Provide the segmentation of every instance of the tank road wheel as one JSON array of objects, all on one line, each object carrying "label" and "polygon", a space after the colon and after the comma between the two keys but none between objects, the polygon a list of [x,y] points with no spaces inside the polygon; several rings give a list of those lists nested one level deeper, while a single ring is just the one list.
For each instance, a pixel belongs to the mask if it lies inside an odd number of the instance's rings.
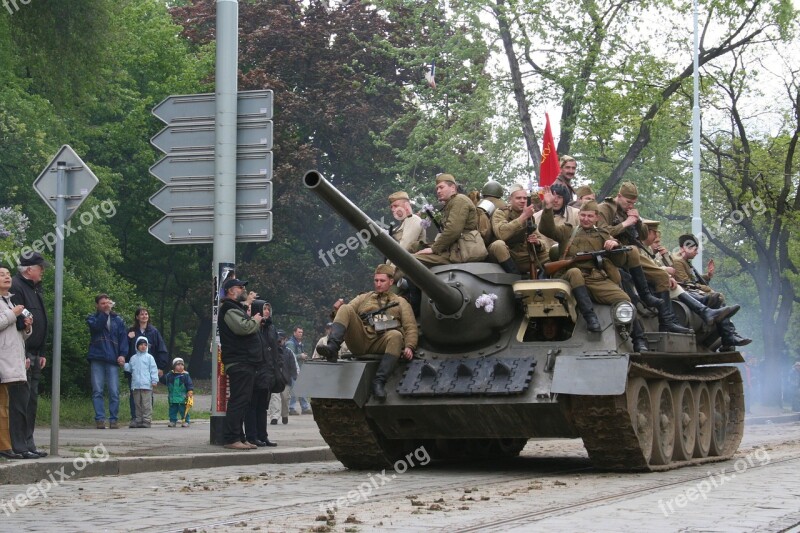
[{"label": "tank road wheel", "polygon": [[494,440],[494,446],[500,457],[517,457],[526,445],[528,440],[527,438],[499,438]]},{"label": "tank road wheel", "polygon": [[728,399],[721,382],[714,382],[710,387],[709,391],[711,402],[712,422],[713,422],[711,434],[710,455],[714,456],[723,455],[725,448],[725,443],[727,438],[728,418]]},{"label": "tank road wheel", "polygon": [[694,458],[703,458],[708,456],[710,448],[713,419],[713,414],[711,404],[711,400],[708,387],[704,381],[693,385],[692,389],[695,403],[696,421],[696,436],[694,454]]},{"label": "tank road wheel", "polygon": [[674,458],[678,460],[688,460],[692,458],[694,452],[697,433],[697,408],[691,385],[687,382],[678,382],[671,385],[671,389],[675,411],[675,420],[676,428],[675,433]]},{"label": "tank road wheel", "polygon": [[646,380],[641,377],[635,377],[629,380],[626,393],[628,410],[634,431],[638,440],[645,462],[649,463],[653,446],[653,435],[654,431],[653,420],[653,412],[650,393]]},{"label": "tank road wheel", "polygon": [[654,423],[652,452],[650,464],[659,465],[666,465],[671,461],[673,454],[676,430],[675,408],[673,404],[673,399],[670,387],[666,380],[658,380],[653,382],[650,391]]}]

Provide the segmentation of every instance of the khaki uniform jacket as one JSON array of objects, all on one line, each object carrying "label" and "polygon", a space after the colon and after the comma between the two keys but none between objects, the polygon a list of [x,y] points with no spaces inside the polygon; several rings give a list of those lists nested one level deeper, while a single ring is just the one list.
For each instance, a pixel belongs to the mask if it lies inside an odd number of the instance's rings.
[{"label": "khaki uniform jacket", "polygon": [[[418,342],[418,330],[416,321],[411,306],[405,299],[390,292],[378,293],[374,291],[372,291],[358,295],[348,303],[359,314],[377,310],[392,302],[396,301],[400,304],[387,310],[383,313],[397,319],[400,323],[405,347],[416,350]],[[371,336],[376,336],[374,328],[369,325],[365,325],[364,328],[367,334]]]},{"label": "khaki uniform jacket", "polygon": [[[541,218],[539,230],[543,235],[552,239],[558,243],[560,252],[564,259],[570,259],[580,252],[588,252],[602,250],[605,241],[613,238],[606,228],[596,226],[587,230],[580,227],[575,231],[574,227],[568,224],[556,225],[552,209],[545,209]],[[594,267],[593,261],[575,262],[573,266],[589,273]],[[567,250],[566,247],[572,237],[574,231],[575,235]],[[607,266],[610,261],[604,262]],[[563,254],[566,248],[566,255]]]},{"label": "khaki uniform jacket", "polygon": [[[635,246],[635,242],[630,237],[628,232],[632,229],[622,226],[622,222],[627,219],[627,213],[618,206],[614,198],[609,197],[598,205],[598,213],[600,218],[597,225],[606,227],[610,234],[623,245]],[[647,240],[648,234],[648,228],[639,220],[635,226],[631,227],[635,229],[639,241]]]},{"label": "khaki uniform jacket", "polygon": [[[570,224],[573,228],[579,225],[579,209],[569,206],[567,206],[564,211],[564,215],[558,215],[553,212],[556,225]],[[546,244],[548,249],[554,245],[555,241],[543,235],[537,231],[537,233]],[[538,227],[541,221],[543,211],[540,211],[533,214],[534,220]]]},{"label": "khaki uniform jacket", "polygon": [[460,194],[456,194],[448,200],[444,208],[443,214],[441,219],[442,231],[431,246],[433,253],[444,256],[449,256],[449,250],[451,245],[457,242],[463,232],[469,231],[477,229],[477,209],[471,200],[466,195]]},{"label": "khaki uniform jacket", "polygon": [[486,213],[483,209],[478,208],[477,212],[478,218],[478,229],[487,246],[498,238],[495,232],[494,232],[492,219],[494,214],[499,210],[507,206],[507,203],[501,199],[493,197],[486,197],[483,199],[493,204],[495,209],[491,216]]},{"label": "khaki uniform jacket", "polygon": [[412,214],[403,220],[399,227],[392,232],[392,237],[407,251],[412,252],[417,251],[419,241],[425,241],[425,230],[422,226],[422,220],[419,216]]},{"label": "khaki uniform jacket", "polygon": [[702,277],[698,280],[694,273],[689,261],[683,258],[679,253],[672,254],[673,266],[675,272],[674,277],[677,282],[682,284],[693,283],[697,285],[703,292],[708,292],[713,290],[707,286],[708,280],[704,277]]}]

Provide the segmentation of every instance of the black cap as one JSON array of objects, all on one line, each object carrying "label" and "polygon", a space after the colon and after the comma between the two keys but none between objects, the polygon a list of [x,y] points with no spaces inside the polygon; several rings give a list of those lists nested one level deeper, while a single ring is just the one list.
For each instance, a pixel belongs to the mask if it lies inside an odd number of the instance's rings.
[{"label": "black cap", "polygon": [[239,286],[245,288],[248,282],[238,279],[233,278],[226,280],[223,284],[223,290],[227,291],[228,290],[233,287]]},{"label": "black cap", "polygon": [[278,330],[277,333],[279,339],[284,338],[286,338],[286,334],[284,330]]},{"label": "black cap", "polygon": [[31,266],[40,265],[45,267],[49,267],[50,265],[42,256],[42,255],[36,252],[32,252],[29,254],[24,255],[20,258],[19,265],[22,266]]},{"label": "black cap", "polygon": [[331,328],[333,324],[333,322],[328,322],[325,327],[327,328]]}]

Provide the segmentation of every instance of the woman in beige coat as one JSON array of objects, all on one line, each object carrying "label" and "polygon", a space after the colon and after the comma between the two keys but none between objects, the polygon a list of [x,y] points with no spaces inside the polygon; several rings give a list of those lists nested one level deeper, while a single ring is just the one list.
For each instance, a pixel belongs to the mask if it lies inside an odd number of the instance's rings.
[{"label": "woman in beige coat", "polygon": [[32,332],[32,318],[28,316],[22,320],[22,330],[17,329],[18,317],[23,314],[24,306],[12,304],[9,290],[11,286],[11,274],[7,268],[0,267],[0,456],[11,459],[38,458],[40,456],[26,449],[26,410],[28,389],[26,371],[25,341]]}]

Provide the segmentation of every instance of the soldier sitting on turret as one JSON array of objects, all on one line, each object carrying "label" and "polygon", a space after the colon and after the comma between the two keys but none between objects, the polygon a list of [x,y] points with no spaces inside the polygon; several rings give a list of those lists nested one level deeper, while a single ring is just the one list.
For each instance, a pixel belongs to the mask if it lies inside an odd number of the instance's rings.
[{"label": "soldier sitting on turret", "polygon": [[391,235],[405,250],[414,253],[419,247],[419,242],[425,240],[425,231],[420,217],[413,213],[409,196],[405,191],[397,191],[388,197],[393,217],[401,224],[391,231]]},{"label": "soldier sitting on turret", "polygon": [[489,246],[489,254],[495,259],[506,272],[518,274],[531,271],[531,246],[535,254],[534,262],[540,266],[547,260],[547,246],[534,231],[529,234],[527,222],[531,221],[534,211],[534,205],[527,205],[528,193],[521,184],[515,184],[510,187],[509,205],[495,211],[492,220],[494,232],[498,239]]},{"label": "soldier sitting on turret", "polygon": [[388,291],[393,283],[394,267],[386,264],[377,265],[374,275],[374,291],[358,295],[347,304],[340,298],[333,306],[335,316],[326,344],[317,346],[315,350],[329,361],[336,361],[340,347],[345,341],[352,354],[356,356],[367,354],[383,354],[372,385],[373,396],[381,402],[386,399],[385,383],[397,364],[399,358],[411,359],[417,346],[418,336],[417,324],[410,306],[406,300]]},{"label": "soldier sitting on turret", "polygon": [[[679,284],[696,288],[706,294],[706,303],[713,308],[718,308],[725,304],[724,295],[713,290],[708,284],[714,272],[714,263],[710,261],[707,275],[703,276],[692,267],[691,260],[698,254],[697,238],[691,234],[686,234],[679,237],[680,250],[672,256],[674,271],[674,277]],[[737,346],[742,346],[752,343],[751,339],[742,337],[736,332],[735,327],[728,317],[717,323],[717,329],[721,338],[722,345],[719,351],[731,351]]]},{"label": "soldier sitting on turret", "polygon": [[[619,286],[619,273],[616,268],[626,265],[630,267],[639,267],[638,253],[626,252],[604,258],[602,270],[592,261],[578,262],[577,266],[563,269],[553,276],[569,281],[578,308],[585,320],[589,331],[596,332],[602,331],[601,325],[593,308],[592,299],[599,303],[611,305],[621,302],[630,302],[630,298]],[[598,207],[596,202],[591,201],[584,204],[579,212],[579,226],[574,228],[568,224],[556,226],[553,215],[553,194],[545,187],[544,208],[539,231],[544,235],[558,242],[561,259],[573,259],[577,253],[618,248],[621,244],[611,236],[607,230],[596,226],[598,219]],[[631,336],[634,351],[640,352],[648,351],[646,338],[639,318],[634,318]]]},{"label": "soldier sitting on turret", "polygon": [[481,190],[481,198],[476,204],[478,219],[478,230],[483,238],[484,242],[487,247],[498,238],[493,230],[492,223],[492,217],[495,211],[508,206],[502,198],[504,194],[504,189],[497,181],[488,181]]},{"label": "soldier sitting on turret", "polygon": [[[598,206],[599,224],[608,230],[611,235],[623,245],[638,247],[643,246],[641,241],[648,238],[648,229],[643,223],[635,206],[638,196],[638,190],[635,184],[626,182],[621,185],[616,198],[607,198]],[[646,262],[636,266],[630,266],[626,269],[633,280],[639,297],[643,305],[658,309],[659,331],[689,334],[691,330],[680,325],[671,309],[669,274],[651,262]],[[648,283],[653,283],[655,295],[651,294]]]}]

